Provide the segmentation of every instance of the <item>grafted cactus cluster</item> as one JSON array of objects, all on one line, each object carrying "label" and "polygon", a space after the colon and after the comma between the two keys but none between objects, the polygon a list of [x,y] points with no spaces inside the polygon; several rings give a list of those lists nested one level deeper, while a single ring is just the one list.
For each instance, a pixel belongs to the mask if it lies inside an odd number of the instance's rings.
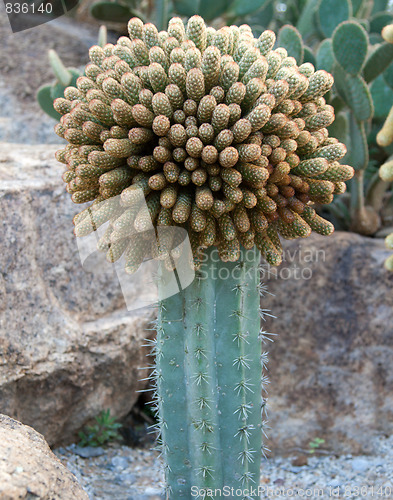
[{"label": "grafted cactus cluster", "polygon": [[[256,245],[268,262],[274,265],[281,263],[280,235],[285,238],[308,237],[312,230],[328,236],[333,230],[332,224],[318,216],[312,204],[330,204],[334,195],[345,191],[345,182],[353,176],[353,168],[338,163],[346,152],[345,146],[329,136],[327,128],[334,120],[334,109],[322,97],[332,87],[333,77],[325,71],[317,71],[308,63],[298,66],[283,48],[274,49],[275,34],[267,30],[255,39],[248,25],[225,27],[217,30],[206,27],[202,17],[193,16],[185,27],[180,18],[172,18],[166,31],[158,32],[155,26],[134,18],[128,22],[129,37],[120,37],[116,45],[95,46],[90,49],[90,62],[74,87],[69,87],[53,106],[63,116],[55,131],[70,143],[56,157],[68,166],[63,176],[74,203],[95,202],[74,219],[76,235],[82,235],[96,229],[101,223],[111,220],[110,232],[103,247],[111,247],[110,260],[120,257],[132,241],[127,239],[127,224],[138,230],[145,230],[144,223],[132,209],[136,191],[143,190],[151,220],[155,226],[179,226],[187,229],[195,258],[199,258],[202,250],[216,245],[223,261],[238,261],[241,245],[248,250]],[[100,203],[119,195],[121,202]]]},{"label": "grafted cactus cluster", "polygon": [[[116,45],[94,46],[90,51],[91,62],[74,87],[68,87],[54,105],[62,118],[55,131],[70,143],[56,155],[67,166],[63,178],[74,203],[94,202],[74,218],[76,236],[84,236],[110,221],[98,245],[112,262],[125,255],[126,272],[135,272],[149,252],[166,263],[158,269],[159,313],[156,324],[157,336],[153,342],[155,398],[163,456],[166,468],[167,499],[218,498],[212,491],[226,487],[243,490],[242,500],[257,500],[262,451],[263,413],[266,404],[260,391],[266,380],[262,373],[266,360],[259,343],[269,337],[259,326],[266,312],[259,304],[265,289],[260,283],[260,252],[271,265],[281,263],[281,238],[308,237],[312,230],[327,236],[334,230],[332,224],[318,216],[313,205],[331,203],[334,195],[345,191],[345,181],[353,177],[353,168],[338,162],[347,153],[344,145],[328,135],[327,127],[334,121],[333,109],[322,96],[334,85],[332,76],[308,63],[298,66],[283,48],[274,49],[275,33],[266,30],[255,40],[249,26],[232,26],[216,30],[206,27],[202,18],[194,15],[185,27],[180,18],[170,20],[167,31],[161,31],[135,17],[128,22],[129,38],[121,36]],[[165,230],[172,227],[185,229],[189,236],[193,257],[198,269],[192,284],[175,295],[167,293],[173,282],[178,232]],[[156,238],[160,233],[164,227],[165,239]]]}]

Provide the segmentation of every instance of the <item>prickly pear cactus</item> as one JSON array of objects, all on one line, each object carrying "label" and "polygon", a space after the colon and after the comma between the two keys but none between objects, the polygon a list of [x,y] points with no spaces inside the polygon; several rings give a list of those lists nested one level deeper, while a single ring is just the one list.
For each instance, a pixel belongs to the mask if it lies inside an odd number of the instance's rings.
[{"label": "prickly pear cactus", "polygon": [[[279,33],[279,45],[286,48],[289,56],[294,57],[299,65],[304,62],[313,63],[318,70],[325,70],[334,75],[335,84],[325,98],[336,110],[336,120],[329,128],[329,132],[345,144],[348,151],[342,162],[352,165],[356,171],[354,177],[348,184],[348,193],[321,210],[339,229],[349,230],[368,235],[387,234],[383,226],[390,223],[392,211],[388,201],[392,193],[392,186],[379,180],[376,166],[388,160],[393,151],[387,146],[392,128],[392,116],[387,117],[393,99],[393,6],[389,0],[292,0],[281,14],[272,12],[272,17],[267,16],[266,8],[253,16],[253,24],[266,26],[264,19],[272,26],[281,26]],[[377,134],[386,120],[386,125],[376,139]]]},{"label": "prickly pear cactus", "polygon": [[[308,237],[312,231],[328,236],[334,227],[316,213],[313,204],[329,204],[335,195],[345,191],[345,181],[353,176],[353,168],[339,163],[347,148],[326,131],[334,119],[333,109],[322,96],[334,85],[332,75],[307,63],[299,66],[283,47],[273,50],[276,35],[268,30],[255,39],[248,25],[226,27],[217,31],[206,27],[202,17],[193,16],[185,28],[180,18],[171,19],[167,31],[158,32],[154,25],[132,18],[128,24],[129,38],[121,36],[116,45],[95,46],[90,49],[90,62],[75,87],[69,87],[54,104],[62,118],[55,131],[70,143],[56,154],[66,166],[63,178],[74,203],[94,202],[74,218],[76,236],[85,236],[109,221],[108,228],[98,245],[112,263],[124,254],[126,272],[135,272],[149,252],[163,261],[160,290],[175,259],[149,248],[149,239],[135,237],[135,232],[145,232],[151,223],[155,229],[172,226],[187,229],[198,274],[190,287],[175,296],[161,298],[155,348],[157,397],[163,453],[166,462],[169,499],[190,498],[190,487],[258,486],[261,451],[261,365],[259,289],[259,252],[272,265],[281,263],[281,238]],[[139,210],[138,195],[142,195],[148,210]],[[293,32],[281,36],[290,44]],[[163,246],[167,249],[176,246],[174,240]],[[252,492],[243,498],[258,498]]]},{"label": "prickly pear cactus", "polygon": [[51,49],[48,53],[49,62],[56,79],[51,85],[44,85],[39,88],[36,95],[37,101],[43,111],[53,118],[58,120],[62,117],[54,108],[53,103],[56,98],[63,96],[65,88],[71,85],[75,85],[77,78],[81,76],[81,71],[75,68],[66,68],[56,52]]}]

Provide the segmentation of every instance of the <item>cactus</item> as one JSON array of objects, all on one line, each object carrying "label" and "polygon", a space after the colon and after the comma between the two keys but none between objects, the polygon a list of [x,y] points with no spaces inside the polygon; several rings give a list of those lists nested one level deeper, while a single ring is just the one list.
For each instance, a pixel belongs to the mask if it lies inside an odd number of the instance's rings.
[{"label": "cactus", "polygon": [[317,16],[318,27],[323,37],[327,38],[331,37],[336,28],[339,23],[347,21],[352,15],[352,5],[350,0],[321,0],[318,5],[316,18]]},{"label": "cactus", "polygon": [[38,90],[36,96],[38,103],[44,112],[53,118],[59,120],[61,116],[53,107],[53,103],[55,99],[62,96],[66,87],[71,85],[75,85],[77,78],[82,74],[77,68],[66,68],[56,52],[51,49],[48,53],[49,62],[52,70],[55,75],[56,79],[52,84],[41,86]]},{"label": "cactus", "polygon": [[[387,248],[393,250],[393,233],[392,233],[386,237],[385,242]],[[389,271],[393,271],[393,255],[391,255],[385,262],[385,268]]]},{"label": "cactus", "polygon": [[[262,426],[261,412],[265,403],[261,396],[260,388],[265,357],[261,353],[259,330],[259,251],[242,251],[238,263],[222,263],[214,249],[207,253],[207,258],[192,285],[177,296],[166,299],[160,303],[156,342],[154,350],[156,358],[155,380],[157,392],[156,400],[161,431],[162,454],[166,464],[166,479],[171,499],[189,498],[192,486],[199,491],[223,487],[246,490],[259,485],[260,452],[262,444]],[[247,498],[260,498],[250,494]]]},{"label": "cactus", "polygon": [[280,30],[278,36],[278,45],[286,49],[288,53],[288,55],[295,58],[298,65],[302,65],[304,58],[304,48],[302,39],[300,33],[293,27],[289,25],[284,25]]},{"label": "cactus", "polygon": [[[185,27],[180,18],[172,18],[165,33],[135,17],[128,22],[129,38],[120,37],[116,45],[92,46],[84,75],[53,104],[62,117],[55,131],[69,143],[55,155],[66,166],[63,179],[74,203],[93,202],[74,218],[76,236],[84,236],[107,224],[98,246],[112,263],[124,256],[125,272],[134,273],[149,254],[163,262],[158,280],[161,297],[154,350],[156,361],[154,376],[163,455],[166,464],[169,498],[190,498],[190,486],[210,487],[258,485],[261,454],[261,378],[260,319],[265,313],[259,306],[259,254],[271,265],[278,265],[282,258],[280,236],[289,239],[307,237],[312,231],[329,236],[335,227],[316,213],[313,204],[331,204],[335,194],[345,192],[345,181],[353,177],[353,168],[339,163],[347,148],[327,133],[335,114],[323,97],[332,88],[334,78],[325,71],[317,71],[309,62],[299,66],[284,48],[273,49],[276,35],[268,30],[255,39],[248,25],[224,27],[219,30],[207,28],[201,16],[192,16]],[[155,233],[173,227],[187,230],[192,250],[192,263],[198,275],[186,290],[168,298],[165,288],[177,263],[179,243],[171,232],[157,241]]]},{"label": "cactus", "polygon": [[[390,197],[384,195],[392,191],[392,184],[379,180],[377,167],[387,161],[393,151],[390,145],[393,134],[390,130],[392,119],[388,112],[393,100],[393,5],[387,0],[293,0],[284,3],[277,1],[268,3],[272,13],[265,15],[266,5],[261,11],[253,14],[250,20],[255,30],[259,30],[259,24],[265,28],[280,28],[280,43],[298,62],[301,54],[304,62],[311,62],[320,70],[325,70],[333,74],[336,83],[325,99],[334,108],[338,119],[329,128],[330,132],[347,146],[348,152],[344,160],[356,169],[355,177],[348,183],[348,192],[341,198],[319,211],[342,230],[351,230],[368,235],[385,236],[386,231],[383,226],[388,225],[392,214],[391,208],[386,202]],[[298,43],[300,34],[303,38],[302,45]]]},{"label": "cactus", "polygon": [[[57,155],[68,167],[63,177],[74,202],[101,201],[119,194],[124,198],[134,184],[146,186],[147,201],[154,222],[167,214],[168,224],[189,225],[194,255],[216,243],[224,260],[237,260],[241,245],[251,248],[255,243],[269,263],[275,265],[281,261],[280,248],[270,244],[282,237],[307,237],[314,226],[302,216],[308,202],[331,203],[335,189],[352,176],[350,167],[336,169],[337,161],[345,155],[345,147],[327,136],[327,128],[334,120],[333,110],[322,97],[333,83],[330,75],[323,71],[317,73],[309,63],[298,68],[284,49],[272,50],[274,36],[272,32],[264,32],[259,39],[254,39],[248,30],[241,31],[234,27],[221,29],[207,41],[208,31],[197,16],[188,23],[187,35],[179,18],[172,19],[167,30],[181,39],[163,37],[160,47],[151,43],[159,43],[158,33],[135,18],[129,24],[130,37],[141,36],[126,43],[123,36],[117,46],[93,47],[90,52],[92,62],[77,83],[77,88],[66,88],[65,98],[55,100],[55,107],[63,116],[55,131],[72,144]],[[314,227],[324,232],[333,230],[326,221],[325,228]],[[238,41],[229,48],[228,43],[236,35]],[[77,218],[76,233],[84,220]],[[92,172],[87,179],[85,171]]]},{"label": "cactus", "polygon": [[[386,147],[392,144],[393,140],[393,106],[392,106],[382,128],[378,133],[376,139],[378,144],[383,147]],[[383,183],[393,183],[393,159],[391,156],[380,168],[379,175]],[[392,24],[385,27],[382,31],[382,36],[390,47],[393,47],[393,39],[391,35],[393,31],[393,24]],[[386,237],[385,241],[387,249],[393,249],[393,233],[392,233]],[[393,254],[385,262],[385,268],[390,271],[393,271]],[[386,78],[389,83],[392,80],[390,79],[392,71],[389,72]]]},{"label": "cactus", "polygon": [[[317,68],[333,72],[335,84],[327,100],[339,114],[336,123],[332,125],[330,130],[346,144],[348,151],[345,161],[355,168],[356,174],[349,184],[349,193],[344,197],[345,209],[342,201],[335,202],[325,210],[323,214],[330,213],[334,221],[344,223],[341,228],[371,235],[377,233],[383,220],[380,216],[381,205],[377,199],[377,193],[383,197],[383,190],[388,190],[390,185],[378,183],[373,165],[374,160],[370,153],[369,137],[371,125],[375,131],[380,117],[386,118],[386,101],[390,96],[390,91],[382,81],[393,81],[393,53],[391,44],[383,41],[376,31],[389,21],[391,13],[374,10],[370,25],[362,19],[369,14],[372,2],[339,1],[335,9],[329,0],[322,0],[317,4],[309,1],[299,21],[299,27],[306,33],[312,33],[315,38],[318,34],[312,27],[311,18],[315,17],[321,35],[331,37],[313,45],[316,55]],[[381,139],[388,129],[389,119],[383,130],[378,136],[378,144],[382,146]],[[351,17],[351,12],[360,18],[347,20]],[[386,34],[389,27],[384,27]]]},{"label": "cactus", "polygon": [[[54,109],[53,103],[55,99],[64,95],[64,91],[68,86],[72,86],[76,84],[76,80],[80,77],[82,73],[79,69],[73,68],[66,68],[55,50],[51,49],[48,52],[48,57],[51,68],[56,78],[56,81],[49,85],[44,85],[39,88],[36,95],[37,101],[43,111],[51,117],[59,121],[62,115]],[[99,30],[98,41],[98,46],[104,46],[107,42],[107,31],[105,26],[101,26]]]},{"label": "cactus", "polygon": [[142,15],[136,11],[134,4],[136,2],[131,2],[129,6],[127,3],[104,1],[99,1],[94,3],[90,7],[90,14],[96,19],[101,22],[122,23],[126,24],[130,16],[136,16],[140,17]]},{"label": "cactus", "polygon": [[[384,183],[393,183],[393,159],[391,156],[387,162],[382,165],[379,170],[379,176]],[[377,139],[385,145],[389,144],[393,142],[393,136],[391,132],[391,118],[388,118],[389,123],[386,123],[380,133],[378,134]],[[385,260],[385,268],[389,271],[393,271],[393,254]],[[393,249],[393,232],[385,238],[386,248]],[[389,113],[389,117],[391,117],[393,108],[393,106]],[[385,133],[383,130],[389,127]]]}]

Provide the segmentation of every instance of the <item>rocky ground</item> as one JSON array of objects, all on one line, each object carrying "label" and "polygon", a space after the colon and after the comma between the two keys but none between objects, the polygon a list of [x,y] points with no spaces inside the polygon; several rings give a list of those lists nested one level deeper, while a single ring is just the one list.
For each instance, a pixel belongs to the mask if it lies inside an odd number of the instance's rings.
[{"label": "rocky ground", "polygon": [[[377,454],[358,456],[347,455],[337,456],[328,454],[300,455],[284,458],[280,457],[264,460],[261,466],[262,477],[260,487],[261,499],[274,498],[278,499],[297,498],[381,499],[393,498],[393,435],[389,438],[381,436],[377,439],[375,447]],[[98,500],[159,500],[163,499],[163,474],[157,452],[145,449],[132,448],[120,445],[112,445],[107,448],[81,448],[75,445],[64,448],[57,448],[54,452],[76,477],[91,499]]]}]

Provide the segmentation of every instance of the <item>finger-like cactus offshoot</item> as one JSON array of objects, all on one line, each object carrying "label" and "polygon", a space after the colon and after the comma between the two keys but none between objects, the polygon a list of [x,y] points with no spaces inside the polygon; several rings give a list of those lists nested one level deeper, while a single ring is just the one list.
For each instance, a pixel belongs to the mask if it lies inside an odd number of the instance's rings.
[{"label": "finger-like cactus offshoot", "polygon": [[[172,225],[185,227],[189,232],[194,255],[213,245],[217,246],[222,260],[237,261],[241,247],[250,248],[256,245],[268,262],[275,265],[281,262],[280,235],[285,238],[308,237],[312,230],[325,236],[333,232],[333,225],[319,216],[311,205],[332,203],[334,194],[345,192],[345,182],[353,176],[353,168],[338,163],[346,152],[345,146],[329,136],[327,128],[334,120],[334,110],[322,97],[333,85],[333,77],[325,71],[316,71],[309,62],[300,66],[281,48],[273,50],[276,35],[268,30],[255,39],[248,25],[225,27],[217,30],[206,27],[202,17],[193,16],[185,28],[180,18],[172,18],[166,31],[158,32],[155,26],[134,18],[128,22],[129,37],[120,37],[116,45],[95,46],[90,49],[90,62],[75,87],[68,87],[54,105],[62,118],[55,131],[70,143],[57,153],[57,158],[68,166],[62,177],[75,204],[95,201],[90,212],[100,207],[91,231],[110,219],[112,231],[110,242],[127,238],[127,232],[120,220],[126,218],[136,188],[142,188],[153,225]],[[89,231],[85,211],[74,219],[76,235],[83,235]],[[121,203],[104,209],[99,202],[121,194]],[[127,220],[136,227],[141,222],[135,214]],[[116,253],[117,258],[128,249],[124,242]]]}]

